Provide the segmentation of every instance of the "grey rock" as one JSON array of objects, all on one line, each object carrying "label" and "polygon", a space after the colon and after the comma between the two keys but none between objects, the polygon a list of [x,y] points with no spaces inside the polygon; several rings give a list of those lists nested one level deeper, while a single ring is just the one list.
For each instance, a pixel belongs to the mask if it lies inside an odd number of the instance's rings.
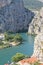
[{"label": "grey rock", "polygon": [[29,28],[28,33],[33,34],[38,34],[42,32],[43,32],[43,6],[41,9],[35,16],[30,24]]},{"label": "grey rock", "polygon": [[35,38],[34,45],[34,51],[32,57],[36,57],[40,62],[41,63],[43,63],[43,33],[38,34]]},{"label": "grey rock", "polygon": [[[29,10],[25,8],[24,9],[24,5],[23,0],[0,0],[1,5],[0,6],[0,32],[6,32],[4,31],[12,32],[16,32],[24,30],[27,30],[29,25],[28,25],[32,19],[34,15],[34,13]],[[4,2],[4,3],[3,4],[3,2]],[[5,4],[5,5],[4,6],[4,4]]]}]

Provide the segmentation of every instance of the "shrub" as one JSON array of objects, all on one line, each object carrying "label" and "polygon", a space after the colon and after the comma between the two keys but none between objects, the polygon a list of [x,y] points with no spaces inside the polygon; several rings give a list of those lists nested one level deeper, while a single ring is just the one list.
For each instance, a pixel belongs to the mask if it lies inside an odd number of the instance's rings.
[{"label": "shrub", "polygon": [[10,41],[12,41],[14,39],[14,35],[12,34],[5,33],[4,36],[5,34],[5,40]]},{"label": "shrub", "polygon": [[0,45],[3,45],[4,44],[0,39]]},{"label": "shrub", "polygon": [[20,53],[15,53],[17,54],[13,56],[12,59],[13,62],[17,62],[25,58],[25,55]]},{"label": "shrub", "polygon": [[16,34],[14,38],[14,41],[17,42],[22,42],[23,39],[21,35],[20,34]]}]

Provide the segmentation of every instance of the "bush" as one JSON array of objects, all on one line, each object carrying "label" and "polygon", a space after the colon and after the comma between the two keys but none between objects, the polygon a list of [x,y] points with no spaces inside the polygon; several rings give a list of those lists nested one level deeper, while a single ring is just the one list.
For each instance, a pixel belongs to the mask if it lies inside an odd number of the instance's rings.
[{"label": "bush", "polygon": [[13,56],[12,59],[13,62],[17,62],[25,58],[25,55],[20,53],[15,53],[17,54]]},{"label": "bush", "polygon": [[5,40],[8,41],[20,42],[24,41],[23,40],[22,36],[21,35],[17,33],[16,35],[12,34],[5,33],[4,36],[5,34]]},{"label": "bush", "polygon": [[12,41],[14,39],[14,35],[12,34],[5,33],[4,36],[5,34],[5,40],[10,41]]},{"label": "bush", "polygon": [[22,40],[23,40],[21,35],[20,34],[16,34],[14,38],[14,41],[17,42],[22,42]]},{"label": "bush", "polygon": [[3,45],[4,44],[0,39],[0,45]]}]

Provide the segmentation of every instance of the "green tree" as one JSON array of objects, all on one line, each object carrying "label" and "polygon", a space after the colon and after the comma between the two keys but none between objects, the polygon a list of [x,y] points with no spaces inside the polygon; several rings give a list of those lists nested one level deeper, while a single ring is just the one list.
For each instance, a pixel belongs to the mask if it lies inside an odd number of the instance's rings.
[{"label": "green tree", "polygon": [[3,45],[4,44],[0,39],[0,45]]},{"label": "green tree", "polygon": [[25,55],[20,53],[15,53],[17,54],[13,56],[12,59],[13,62],[17,62],[25,58]]},{"label": "green tree", "polygon": [[23,40],[22,36],[21,35],[17,33],[14,38],[14,41],[17,42],[22,42]]},{"label": "green tree", "polygon": [[5,40],[10,41],[12,41],[14,39],[14,35],[12,34],[5,33],[4,36],[5,34]]}]

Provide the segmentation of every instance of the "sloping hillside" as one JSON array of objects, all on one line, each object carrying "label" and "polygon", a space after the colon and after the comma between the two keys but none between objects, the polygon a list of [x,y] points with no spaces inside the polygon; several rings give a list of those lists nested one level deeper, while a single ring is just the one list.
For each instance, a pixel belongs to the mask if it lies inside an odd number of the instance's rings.
[{"label": "sloping hillside", "polygon": [[36,0],[24,0],[24,4],[26,8],[30,9],[34,9],[39,10],[42,6],[43,8],[43,2]]},{"label": "sloping hillside", "polygon": [[[23,0],[9,0],[11,1],[7,0],[0,0],[1,4],[0,5],[0,32],[5,31],[15,32],[27,30],[28,29],[28,25],[31,21],[31,19],[32,19],[34,14],[32,14],[34,13],[29,10],[25,8],[24,9],[24,5]],[[6,3],[7,3],[7,4],[6,5]]]}]

